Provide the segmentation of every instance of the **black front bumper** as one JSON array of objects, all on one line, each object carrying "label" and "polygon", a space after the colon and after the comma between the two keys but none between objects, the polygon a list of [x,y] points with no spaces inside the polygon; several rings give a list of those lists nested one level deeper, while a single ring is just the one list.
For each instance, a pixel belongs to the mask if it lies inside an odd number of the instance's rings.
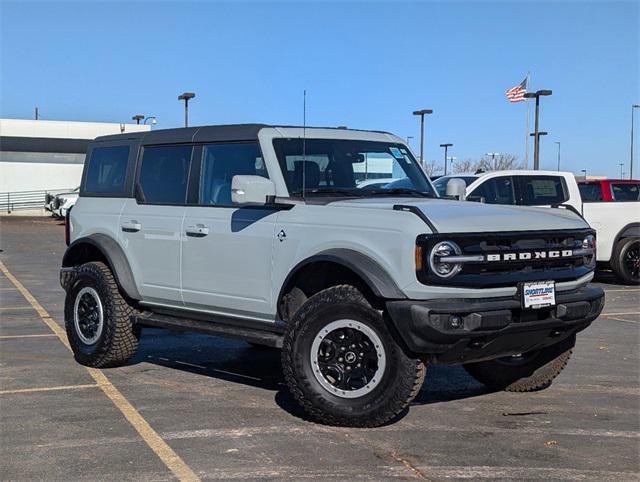
[{"label": "black front bumper", "polygon": [[432,363],[464,363],[528,352],[554,344],[586,328],[602,311],[604,304],[604,291],[599,287],[587,286],[575,290],[556,293],[556,306],[537,309],[523,309],[517,297],[486,299],[459,299],[420,301],[411,300],[387,301],[386,306],[391,322],[410,351],[419,356],[428,358]]}]

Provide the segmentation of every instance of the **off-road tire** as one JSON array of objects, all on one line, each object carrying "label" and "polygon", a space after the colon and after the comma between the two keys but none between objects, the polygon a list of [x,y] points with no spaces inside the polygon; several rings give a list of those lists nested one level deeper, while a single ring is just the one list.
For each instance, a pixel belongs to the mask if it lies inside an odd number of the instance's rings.
[{"label": "off-road tire", "polygon": [[628,237],[620,240],[615,244],[612,254],[611,261],[611,267],[618,280],[627,285],[636,285],[640,284],[640,277],[632,273],[628,264],[626,263],[634,261],[627,259],[631,256],[637,255],[637,251],[640,246],[640,238],[636,237]]},{"label": "off-road tire", "polygon": [[[417,395],[423,383],[426,369],[422,361],[409,357],[391,335],[380,312],[372,308],[360,291],[349,285],[340,285],[323,290],[307,300],[289,323],[284,338],[282,352],[282,365],[286,382],[293,397],[304,409],[310,418],[320,423],[330,425],[360,427],[373,427],[382,425],[398,416]],[[344,319],[354,320],[367,326],[378,336],[385,350],[386,366],[378,384],[370,392],[356,398],[342,398],[335,395],[320,384],[313,372],[310,359],[312,343],[322,328],[334,321]]]},{"label": "off-road tire", "polygon": [[551,385],[552,381],[557,377],[567,364],[575,345],[575,335],[571,335],[558,343],[524,355],[523,361],[512,360],[508,358],[465,364],[464,367],[471,376],[493,390],[502,390],[514,392],[530,392],[544,389]]},{"label": "off-road tire", "polygon": [[[110,269],[103,262],[90,262],[80,266],[67,292],[65,300],[65,326],[68,338],[76,360],[86,366],[98,368],[114,367],[125,364],[134,354],[137,348],[140,336],[140,328],[132,324],[131,317],[136,310],[130,305],[120,292]],[[103,308],[103,326],[101,335],[95,343],[88,345],[81,340],[76,330],[74,322],[74,304],[79,291],[85,287],[93,288],[98,294]]]}]

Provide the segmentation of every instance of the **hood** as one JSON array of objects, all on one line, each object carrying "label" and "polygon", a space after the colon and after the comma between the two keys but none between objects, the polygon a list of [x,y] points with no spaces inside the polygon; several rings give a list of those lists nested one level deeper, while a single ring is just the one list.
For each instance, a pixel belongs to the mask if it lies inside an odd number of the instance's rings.
[{"label": "hood", "polygon": [[540,231],[579,229],[588,228],[588,224],[573,212],[562,208],[554,209],[550,208],[488,204],[466,201],[457,201],[441,199],[387,198],[368,198],[338,201],[330,203],[331,206],[360,207],[364,208],[393,209],[394,205],[416,206],[433,224],[440,233],[461,233],[521,231],[542,230]]}]

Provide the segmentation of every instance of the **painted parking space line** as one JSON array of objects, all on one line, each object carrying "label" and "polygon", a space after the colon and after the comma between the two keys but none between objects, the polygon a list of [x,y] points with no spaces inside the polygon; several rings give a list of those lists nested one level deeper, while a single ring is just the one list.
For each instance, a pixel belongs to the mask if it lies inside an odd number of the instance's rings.
[{"label": "painted parking space line", "polygon": [[[160,436],[124,396],[108,379],[99,369],[84,367],[95,381],[99,387],[114,404],[151,449],[161,460],[170,471],[181,481],[200,481],[199,477],[195,473]],[[30,304],[43,321],[67,348],[71,350],[65,330],[52,319],[49,314],[29,291],[6,267],[0,260],[0,270],[11,282]]]},{"label": "painted parking space line", "polygon": [[622,318],[608,315],[610,316],[605,315],[605,319],[606,318],[610,320],[620,321],[629,323],[638,324],[640,323],[639,321],[636,321]]},{"label": "painted parking space line", "polygon": [[54,334],[50,334],[46,333],[48,334],[38,334],[16,335],[6,335],[0,336],[0,340],[8,340],[13,339],[30,338],[51,337],[56,337],[56,335]]},{"label": "painted parking space line", "polygon": [[13,307],[0,307],[0,312],[11,311],[21,311],[32,310],[34,309],[30,306],[17,306]]},{"label": "painted parking space line", "polygon": [[640,312],[636,311],[637,312],[633,312],[615,313],[601,313],[600,316],[623,316],[636,315],[640,315]]},{"label": "painted parking space line", "polygon": [[48,387],[44,387],[30,388],[18,389],[0,390],[0,395],[16,394],[31,393],[46,392],[57,391],[70,390],[92,388],[99,388],[99,384],[83,384],[79,385],[71,385]]}]

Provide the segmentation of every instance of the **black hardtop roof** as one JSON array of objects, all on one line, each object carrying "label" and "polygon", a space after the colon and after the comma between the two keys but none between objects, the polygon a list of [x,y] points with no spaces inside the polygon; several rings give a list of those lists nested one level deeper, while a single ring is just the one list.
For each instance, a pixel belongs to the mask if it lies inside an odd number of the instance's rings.
[{"label": "black hardtop roof", "polygon": [[[231,124],[223,125],[200,126],[184,128],[163,129],[150,131],[124,133],[97,137],[94,142],[101,142],[125,140],[134,140],[144,144],[154,144],[194,142],[239,141],[256,140],[261,129],[266,128],[300,128],[304,126],[291,126],[260,124]],[[374,132],[387,134],[387,132],[380,131],[327,127],[305,126],[309,129],[334,129],[356,131]]]}]

